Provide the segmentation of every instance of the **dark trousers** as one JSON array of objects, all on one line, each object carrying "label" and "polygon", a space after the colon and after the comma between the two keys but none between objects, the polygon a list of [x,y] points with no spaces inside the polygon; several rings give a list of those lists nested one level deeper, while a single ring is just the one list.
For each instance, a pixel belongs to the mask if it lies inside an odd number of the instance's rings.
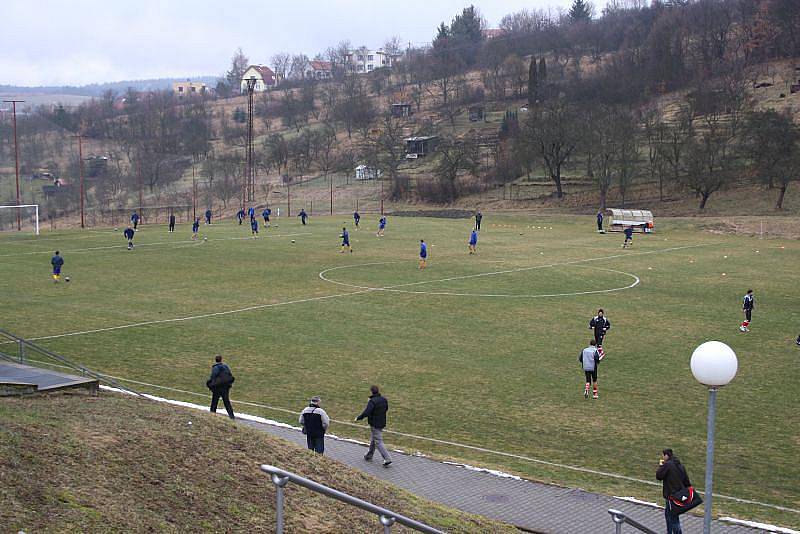
[{"label": "dark trousers", "polygon": [[222,388],[218,389],[212,389],[212,398],[210,408],[211,413],[216,413],[217,408],[218,404],[220,398],[222,398],[224,406],[230,418],[234,420],[234,414],[232,406],[230,401],[229,394],[230,388]]},{"label": "dark trousers", "polygon": [[665,517],[667,529],[667,534],[682,534],[682,530],[679,516],[671,512],[670,507],[669,501],[667,501],[665,507]]},{"label": "dark trousers", "polygon": [[170,222],[169,225],[169,232],[174,232],[175,224],[174,222]]},{"label": "dark trousers", "polygon": [[481,228],[481,220],[477,219],[476,220],[475,225],[475,229],[479,231]]},{"label": "dark trousers", "polygon": [[134,230],[136,230],[138,226],[138,222],[139,222],[138,220],[134,220],[133,222],[133,226]]},{"label": "dark trousers", "polygon": [[597,347],[602,346],[605,333],[601,331],[595,330],[594,333],[595,340],[596,344]]},{"label": "dark trousers", "polygon": [[206,219],[206,224],[210,225],[211,223],[211,217],[207,216]]},{"label": "dark trousers", "polygon": [[598,218],[597,223],[598,230],[602,230],[603,220]]},{"label": "dark trousers", "polygon": [[324,454],[324,437],[312,437],[307,435],[307,445],[308,449],[320,454]]}]

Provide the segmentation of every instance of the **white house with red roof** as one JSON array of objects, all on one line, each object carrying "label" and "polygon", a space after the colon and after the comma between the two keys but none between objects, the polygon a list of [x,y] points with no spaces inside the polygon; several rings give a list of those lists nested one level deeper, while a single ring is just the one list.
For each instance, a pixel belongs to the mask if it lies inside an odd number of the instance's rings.
[{"label": "white house with red roof", "polygon": [[305,78],[310,79],[323,80],[332,78],[332,67],[331,62],[319,60],[310,60],[305,73]]},{"label": "white house with red roof", "polygon": [[276,87],[276,75],[269,67],[261,65],[250,65],[245,71],[242,76],[240,88],[240,92],[246,93],[248,89],[248,80],[255,80],[254,91],[257,92],[262,92],[270,89]]}]

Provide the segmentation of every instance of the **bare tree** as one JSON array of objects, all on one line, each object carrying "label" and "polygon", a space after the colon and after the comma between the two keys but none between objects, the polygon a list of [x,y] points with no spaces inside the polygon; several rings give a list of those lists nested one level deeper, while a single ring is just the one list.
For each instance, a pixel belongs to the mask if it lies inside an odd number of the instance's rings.
[{"label": "bare tree", "polygon": [[789,116],[783,115],[773,110],[753,112],[747,117],[743,147],[750,160],[750,166],[754,175],[759,181],[769,184],[777,184],[779,192],[775,208],[781,210],[789,183],[800,179],[800,132]]},{"label": "bare tree", "polygon": [[439,182],[442,201],[453,202],[459,195],[457,180],[459,175],[463,172],[475,172],[478,166],[479,159],[477,145],[470,139],[461,140],[443,139],[437,148],[437,155],[438,161],[434,170]]},{"label": "bare tree", "polygon": [[530,112],[522,133],[540,156],[556,188],[556,197],[563,198],[563,192],[561,175],[564,164],[568,162],[578,146],[581,134],[581,128],[580,123],[577,119],[577,112],[575,108],[562,99],[558,99]]},{"label": "bare tree", "polygon": [[271,62],[277,79],[277,83],[283,82],[287,77],[291,63],[291,55],[285,52],[281,52],[271,56]]}]

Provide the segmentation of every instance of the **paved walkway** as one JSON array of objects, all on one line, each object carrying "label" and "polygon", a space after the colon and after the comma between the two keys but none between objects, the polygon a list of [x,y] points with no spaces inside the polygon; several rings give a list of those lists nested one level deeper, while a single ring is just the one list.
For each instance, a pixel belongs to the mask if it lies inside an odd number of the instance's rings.
[{"label": "paved walkway", "polygon": [[[572,489],[499,476],[425,458],[394,453],[391,467],[383,468],[377,450],[373,462],[363,461],[366,447],[352,442],[326,439],[326,455],[421,496],[453,508],[499,520],[534,532],[568,534],[614,532],[614,526],[607,510],[614,507],[658,533],[665,530],[663,510],[577,489]],[[273,435],[293,442],[305,447],[305,436],[297,430],[243,420],[239,421]],[[714,533],[754,534],[758,530],[715,521]],[[684,533],[702,532],[702,518],[689,515],[682,518]],[[625,526],[622,532],[634,532],[633,527]],[[369,430],[365,427],[364,432],[366,439]]]}]

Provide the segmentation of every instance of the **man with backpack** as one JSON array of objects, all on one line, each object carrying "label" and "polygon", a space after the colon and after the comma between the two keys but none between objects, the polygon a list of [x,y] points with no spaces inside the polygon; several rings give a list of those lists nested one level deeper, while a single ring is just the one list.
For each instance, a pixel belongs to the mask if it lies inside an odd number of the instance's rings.
[{"label": "man with backpack", "polygon": [[233,384],[235,379],[228,365],[222,362],[222,355],[215,355],[215,363],[212,367],[211,375],[206,384],[212,393],[212,398],[210,408],[211,413],[216,413],[217,406],[220,398],[222,398],[224,405],[230,419],[235,418],[229,395],[230,390]]},{"label": "man with backpack", "polygon": [[665,508],[665,516],[667,528],[667,534],[682,534],[682,530],[679,515],[673,508],[670,501],[670,497],[674,494],[686,488],[691,488],[691,483],[685,469],[679,460],[673,453],[672,449],[667,448],[663,450],[659,468],[657,469],[656,476],[657,480],[661,480],[663,484],[662,494],[666,501]]},{"label": "man with backpack", "polygon": [[299,421],[302,426],[302,431],[306,435],[308,449],[320,454],[324,454],[324,436],[330,424],[330,419],[326,412],[320,406],[321,400],[319,396],[312,397],[309,405],[300,414]]}]

